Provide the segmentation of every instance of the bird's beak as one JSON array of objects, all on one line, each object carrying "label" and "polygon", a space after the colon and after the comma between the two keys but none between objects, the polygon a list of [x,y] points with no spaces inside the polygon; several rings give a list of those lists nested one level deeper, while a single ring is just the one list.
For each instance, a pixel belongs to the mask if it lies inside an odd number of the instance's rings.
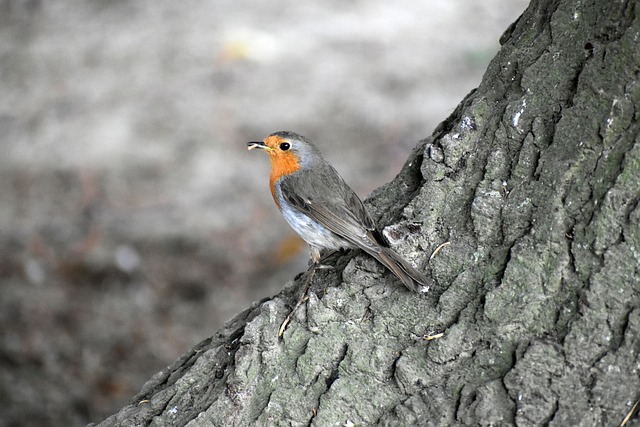
[{"label": "bird's beak", "polygon": [[267,151],[271,151],[271,148],[266,145],[263,141],[253,141],[247,143],[248,149],[249,150],[251,150],[255,148],[263,149]]}]

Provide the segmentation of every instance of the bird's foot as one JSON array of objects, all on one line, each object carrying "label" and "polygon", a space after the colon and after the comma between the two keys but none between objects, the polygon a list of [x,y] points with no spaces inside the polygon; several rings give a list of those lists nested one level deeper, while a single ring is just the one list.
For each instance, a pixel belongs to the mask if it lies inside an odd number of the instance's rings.
[{"label": "bird's foot", "polygon": [[335,268],[333,265],[327,264],[332,261],[332,258],[338,257],[345,254],[345,249],[339,249],[337,250],[330,250],[325,252],[323,256],[320,256],[319,250],[315,255],[312,250],[312,255],[310,259],[310,265],[316,264],[316,268],[321,269],[331,269]]}]

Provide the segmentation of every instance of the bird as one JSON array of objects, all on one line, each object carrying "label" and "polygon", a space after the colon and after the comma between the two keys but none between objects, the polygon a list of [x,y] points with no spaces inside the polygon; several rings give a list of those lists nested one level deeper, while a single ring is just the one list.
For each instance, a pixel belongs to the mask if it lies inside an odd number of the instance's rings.
[{"label": "bird", "polygon": [[269,155],[271,169],[269,182],[271,193],[275,203],[290,226],[310,247],[312,267],[320,266],[322,249],[334,250],[360,248],[390,270],[410,291],[425,292],[429,290],[432,281],[388,246],[361,200],[335,169],[325,160],[317,147],[306,137],[290,131],[279,131],[269,135],[262,141],[247,142],[248,150],[261,149]]}]

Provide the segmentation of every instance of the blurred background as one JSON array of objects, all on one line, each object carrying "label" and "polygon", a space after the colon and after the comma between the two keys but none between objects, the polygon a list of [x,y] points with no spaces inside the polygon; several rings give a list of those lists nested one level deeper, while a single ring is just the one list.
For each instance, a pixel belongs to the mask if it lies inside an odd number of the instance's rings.
[{"label": "blurred background", "polygon": [[274,294],[307,265],[307,251],[275,209],[268,188],[268,158],[262,153],[246,151],[246,141],[259,139],[276,130],[294,130],[313,139],[328,159],[362,197],[395,176],[415,143],[429,134],[479,82],[488,63],[499,48],[498,38],[526,7],[526,0],[357,1],[293,2],[281,1],[84,1],[0,0],[0,414],[0,426],[73,426],[100,421],[130,399],[149,378],[255,300]]}]

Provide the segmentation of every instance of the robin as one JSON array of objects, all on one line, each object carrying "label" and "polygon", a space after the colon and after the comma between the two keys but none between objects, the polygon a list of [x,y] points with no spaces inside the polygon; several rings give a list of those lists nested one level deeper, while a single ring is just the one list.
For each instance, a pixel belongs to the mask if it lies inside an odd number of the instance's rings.
[{"label": "robin", "polygon": [[387,245],[377,230],[374,222],[360,199],[331,165],[322,156],[320,152],[310,140],[293,132],[281,131],[270,135],[261,142],[248,142],[248,149],[260,148],[269,154],[271,163],[270,188],[274,201],[291,227],[309,244],[313,269],[320,264],[320,249],[337,250],[343,248],[360,248],[377,260],[397,276],[410,291],[427,292],[431,281]]}]

